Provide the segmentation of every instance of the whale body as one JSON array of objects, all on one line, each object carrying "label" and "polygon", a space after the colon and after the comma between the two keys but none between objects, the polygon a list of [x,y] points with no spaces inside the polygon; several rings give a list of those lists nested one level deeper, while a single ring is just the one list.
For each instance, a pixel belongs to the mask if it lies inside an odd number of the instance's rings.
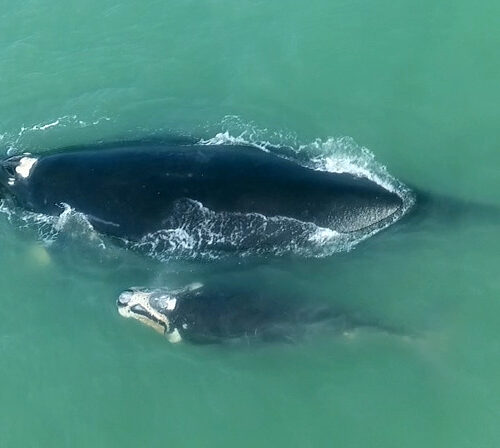
[{"label": "whale body", "polygon": [[403,203],[399,196],[370,180],[347,173],[332,173],[312,169],[280,156],[249,146],[239,145],[163,144],[116,143],[97,146],[74,148],[35,155],[19,155],[0,160],[0,189],[20,206],[30,211],[55,216],[61,214],[64,205],[84,214],[97,231],[115,237],[136,241],[151,233],[168,228],[179,201],[194,201],[211,211],[238,215],[251,213],[269,217],[283,217],[324,227],[343,233],[355,232],[381,225],[402,210]]},{"label": "whale body", "polygon": [[307,304],[292,297],[284,297],[260,290],[256,292],[245,288],[225,285],[194,283],[178,289],[166,288],[146,288],[136,287],[130,288],[120,294],[116,303],[119,314],[124,317],[137,320],[164,335],[169,342],[176,343],[183,341],[196,344],[242,343],[246,344],[264,342],[298,342],[316,334],[333,335],[347,334],[359,327],[371,328],[393,334],[392,330],[374,324],[353,319],[331,306],[315,304]]}]

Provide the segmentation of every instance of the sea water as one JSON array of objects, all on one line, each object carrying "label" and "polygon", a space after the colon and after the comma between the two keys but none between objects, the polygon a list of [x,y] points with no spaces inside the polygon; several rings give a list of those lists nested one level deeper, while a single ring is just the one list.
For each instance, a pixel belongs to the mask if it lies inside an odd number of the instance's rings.
[{"label": "sea water", "polygon": [[[499,151],[497,142],[500,62],[497,2],[329,1],[298,2],[218,1],[120,1],[52,2],[3,2],[0,14],[0,154],[41,153],[53,148],[105,141],[184,135],[212,144],[229,141],[285,148],[299,160],[325,170],[357,172],[391,184],[452,198],[464,207],[460,219],[444,220],[437,214],[394,225],[373,236],[325,257],[282,256],[158,259],[110,244],[69,213],[50,224],[0,212],[0,446],[5,447],[164,447],[277,446],[296,447],[497,447],[500,442],[499,252],[498,215],[476,217],[466,203],[500,207]],[[119,292],[130,286],[175,286],[216,277],[243,285],[257,285],[284,297],[292,294],[307,302],[337,307],[348,315],[374,325],[334,337],[317,337],[295,343],[236,347],[173,345],[149,329],[119,316],[114,303]]]}]

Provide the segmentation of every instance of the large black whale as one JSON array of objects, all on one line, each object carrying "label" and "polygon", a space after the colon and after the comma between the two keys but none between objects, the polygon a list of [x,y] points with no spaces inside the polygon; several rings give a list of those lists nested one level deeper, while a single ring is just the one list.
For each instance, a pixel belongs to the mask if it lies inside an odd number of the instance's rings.
[{"label": "large black whale", "polygon": [[30,211],[51,215],[60,215],[63,203],[85,215],[97,231],[133,241],[164,228],[177,202],[186,199],[199,202],[214,212],[255,213],[270,217],[285,217],[311,223],[340,232],[354,232],[383,224],[402,209],[402,200],[398,195],[365,178],[345,173],[330,173],[307,168],[289,159],[245,145],[152,144],[117,143],[110,145],[74,148],[35,155],[18,155],[0,160],[0,188],[20,206]]}]

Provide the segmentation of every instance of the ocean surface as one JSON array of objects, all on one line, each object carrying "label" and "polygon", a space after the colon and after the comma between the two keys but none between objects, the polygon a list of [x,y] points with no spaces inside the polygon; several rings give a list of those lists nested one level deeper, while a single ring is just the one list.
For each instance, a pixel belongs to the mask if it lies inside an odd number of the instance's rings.
[{"label": "ocean surface", "polygon": [[[500,237],[500,154],[498,140],[500,57],[499,3],[494,1],[309,1],[116,1],[54,2],[5,0],[0,10],[0,154],[39,153],[54,148],[106,141],[182,135],[212,143],[231,142],[284,146],[328,169],[361,173],[393,185],[405,185],[434,197],[448,198],[457,214],[435,211],[399,223],[365,240],[326,255],[306,258],[299,253],[278,256],[154,258],[106,243],[81,222],[58,223],[48,234],[45,221],[0,212],[0,447],[8,447],[396,447],[498,447],[500,443]],[[130,286],[180,285],[209,278],[262,287],[279,295],[300,297],[304,302],[326,304],[374,325],[338,335],[320,335],[293,343],[229,346],[173,345],[147,327],[119,317],[114,303],[119,293]]]}]

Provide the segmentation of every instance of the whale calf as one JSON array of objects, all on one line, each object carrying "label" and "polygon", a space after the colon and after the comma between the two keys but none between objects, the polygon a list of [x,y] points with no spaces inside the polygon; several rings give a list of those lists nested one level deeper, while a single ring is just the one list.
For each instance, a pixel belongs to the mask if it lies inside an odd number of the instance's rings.
[{"label": "whale calf", "polygon": [[353,321],[347,315],[336,310],[332,306],[307,304],[290,297],[283,297],[259,291],[250,291],[244,287],[231,287],[211,284],[194,283],[178,289],[166,288],[130,288],[120,294],[116,303],[119,314],[124,317],[137,320],[164,335],[169,342],[174,343],[185,342],[199,344],[279,342],[298,342],[310,336],[324,334],[347,334],[359,327],[371,328],[390,333],[391,331],[377,325]]},{"label": "whale calf", "polygon": [[12,156],[0,161],[0,196],[10,196],[21,207],[33,212],[56,216],[67,206],[84,214],[97,231],[111,236],[133,241],[139,240],[146,235],[169,227],[172,215],[180,201],[195,201],[215,213],[244,214],[252,213],[268,217],[283,217],[324,227],[343,233],[355,232],[383,225],[402,209],[402,199],[369,179],[346,173],[334,173],[315,170],[301,165],[292,160],[247,145],[155,144],[117,143],[99,146],[79,147],[33,155],[28,154]]}]

